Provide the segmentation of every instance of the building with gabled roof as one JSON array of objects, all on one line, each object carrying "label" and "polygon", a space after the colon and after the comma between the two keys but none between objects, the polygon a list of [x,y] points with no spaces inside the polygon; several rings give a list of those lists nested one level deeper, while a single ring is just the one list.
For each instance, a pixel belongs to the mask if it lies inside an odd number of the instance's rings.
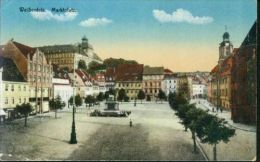
[{"label": "building with gabled roof", "polygon": [[49,105],[48,103],[51,96],[52,78],[53,75],[51,63],[45,57],[44,53],[38,49],[22,44],[17,42],[13,40],[8,41],[5,45],[1,46],[0,55],[3,57],[13,60],[19,71],[25,80],[29,83],[30,97],[29,99],[35,110],[33,112],[37,113],[49,112]]},{"label": "building with gabled roof", "polygon": [[12,59],[0,56],[0,70],[1,68],[0,75],[0,104],[0,111],[2,110],[3,111],[4,110],[6,114],[6,118],[11,119],[15,119],[18,115],[17,111],[16,110],[16,105],[18,105],[24,103],[28,103],[30,95],[29,94],[29,85],[24,78],[20,72]]}]

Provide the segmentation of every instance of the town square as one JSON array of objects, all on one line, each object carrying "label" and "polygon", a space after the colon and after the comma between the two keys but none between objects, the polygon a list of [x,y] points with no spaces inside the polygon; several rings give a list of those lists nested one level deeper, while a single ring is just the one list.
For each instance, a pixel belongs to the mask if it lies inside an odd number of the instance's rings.
[{"label": "town square", "polygon": [[105,0],[91,1],[87,0],[67,1],[27,1],[1,0],[0,43],[0,160],[27,160],[31,161],[48,160],[70,161],[81,160],[136,160],[205,161],[229,161],[236,160],[257,161],[257,68],[256,64],[257,52],[257,16],[255,0],[223,0],[211,2],[205,0],[187,1],[175,0],[169,1]]}]

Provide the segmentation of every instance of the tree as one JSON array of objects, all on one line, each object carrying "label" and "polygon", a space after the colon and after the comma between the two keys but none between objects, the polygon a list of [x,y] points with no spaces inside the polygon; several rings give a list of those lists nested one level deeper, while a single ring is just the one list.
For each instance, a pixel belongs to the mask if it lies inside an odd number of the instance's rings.
[{"label": "tree", "polygon": [[183,105],[179,105],[176,113],[174,114],[176,115],[180,118],[181,122],[180,123],[184,125],[185,129],[186,132],[188,128],[189,123],[190,125],[190,120],[187,116],[187,112],[191,109],[195,107],[194,106],[193,104],[181,104]]},{"label": "tree", "polygon": [[80,60],[78,63],[78,69],[80,69],[87,70],[87,66],[85,61],[84,60]]},{"label": "tree", "polygon": [[122,102],[124,99],[126,95],[126,93],[124,89],[120,89],[118,92],[117,100]]},{"label": "tree", "polygon": [[164,92],[160,89],[158,95],[158,97],[161,101],[161,103],[163,99],[164,101],[166,98],[166,96]]},{"label": "tree", "polygon": [[139,64],[134,60],[125,60],[121,58],[118,59],[114,58],[108,58],[104,60],[103,63],[103,64],[106,68],[111,67],[116,67],[121,64]]},{"label": "tree", "polygon": [[57,117],[57,110],[59,109],[63,109],[61,108],[65,107],[65,102],[61,101],[61,100],[60,96],[57,96],[56,98],[49,101],[49,105],[51,109],[55,111],[55,120]]},{"label": "tree", "polygon": [[104,100],[104,94],[105,93],[101,92],[97,95],[96,99],[101,102],[102,101]]},{"label": "tree", "polygon": [[[82,99],[79,94],[75,96],[75,105],[76,107],[81,106],[83,102]],[[70,105],[72,106],[73,104],[73,96],[71,96],[69,100]]]},{"label": "tree", "polygon": [[124,102],[129,102],[129,98],[126,94],[124,97]]},{"label": "tree", "polygon": [[93,96],[90,95],[87,95],[85,99],[85,103],[89,105],[89,108],[93,103],[94,105],[95,99]]},{"label": "tree", "polygon": [[91,75],[94,76],[95,75],[97,71],[101,70],[105,70],[106,69],[105,65],[99,63],[95,61],[93,61],[89,63],[88,66],[87,72]]},{"label": "tree", "polygon": [[196,108],[195,105],[190,105],[192,106],[186,114],[187,120],[188,118],[187,126],[190,130],[192,134],[192,137],[194,146],[194,150],[195,154],[197,152],[196,147],[197,149],[196,142],[196,133],[198,129],[199,129],[201,125],[200,126],[200,122],[198,122],[199,118],[203,115],[206,114],[206,111]]},{"label": "tree", "polygon": [[30,103],[24,103],[20,105],[16,105],[16,108],[17,112],[25,117],[25,121],[24,126],[27,127],[27,118],[29,114],[33,111],[33,109]]},{"label": "tree", "polygon": [[[202,126],[199,130],[201,131],[197,131],[198,136],[200,139],[202,143],[207,143],[214,146],[213,147],[214,160],[217,160],[217,154],[216,145],[221,141],[225,142],[226,144],[229,140],[229,138],[235,135],[235,129],[230,128],[226,126],[227,123],[228,122],[223,119],[220,119],[217,117],[209,114],[205,116],[201,118],[200,118],[198,122],[200,122]],[[204,124],[202,123],[205,122]]]},{"label": "tree", "polygon": [[178,94],[183,96],[188,100],[190,100],[190,89],[188,84],[188,80],[186,77],[186,81],[182,83],[179,84],[177,92],[178,92]]},{"label": "tree", "polygon": [[137,97],[137,98],[141,100],[141,104],[142,102],[142,100],[145,99],[145,92],[143,90],[139,90]]},{"label": "tree", "polygon": [[147,95],[146,99],[147,101],[151,101],[151,99],[150,95]]},{"label": "tree", "polygon": [[76,107],[81,106],[83,102],[82,103],[82,99],[79,94],[77,95],[76,95],[75,99],[75,103]]}]

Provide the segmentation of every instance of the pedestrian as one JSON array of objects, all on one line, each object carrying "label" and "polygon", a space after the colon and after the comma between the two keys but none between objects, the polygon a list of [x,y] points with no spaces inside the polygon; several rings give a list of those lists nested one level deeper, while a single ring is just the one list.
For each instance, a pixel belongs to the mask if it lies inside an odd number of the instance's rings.
[{"label": "pedestrian", "polygon": [[132,120],[130,118],[130,127],[132,127]]}]

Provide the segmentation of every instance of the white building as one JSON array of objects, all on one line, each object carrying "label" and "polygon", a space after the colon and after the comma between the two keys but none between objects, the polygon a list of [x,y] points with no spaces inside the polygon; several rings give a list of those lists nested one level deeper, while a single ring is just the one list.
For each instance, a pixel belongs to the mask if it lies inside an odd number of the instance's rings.
[{"label": "white building", "polygon": [[192,98],[201,98],[206,95],[207,95],[207,87],[206,85],[199,82],[193,82],[192,87]]},{"label": "white building", "polygon": [[177,77],[175,77],[172,75],[165,75],[163,82],[163,86],[162,90],[164,91],[167,96],[168,96],[170,92],[175,93],[173,92],[177,93],[177,88],[178,82]]},{"label": "white building", "polygon": [[1,66],[0,71],[0,124],[3,120],[4,122],[4,119],[6,115],[6,114],[3,109],[3,90],[2,75],[3,69]]},{"label": "white building", "polygon": [[57,98],[55,97],[60,96],[62,101],[64,101],[66,104],[66,108],[69,104],[69,102],[68,102],[70,98],[73,94],[73,88],[70,83],[69,80],[70,79],[62,79],[58,78],[54,78],[52,79],[53,87],[53,98]]}]

